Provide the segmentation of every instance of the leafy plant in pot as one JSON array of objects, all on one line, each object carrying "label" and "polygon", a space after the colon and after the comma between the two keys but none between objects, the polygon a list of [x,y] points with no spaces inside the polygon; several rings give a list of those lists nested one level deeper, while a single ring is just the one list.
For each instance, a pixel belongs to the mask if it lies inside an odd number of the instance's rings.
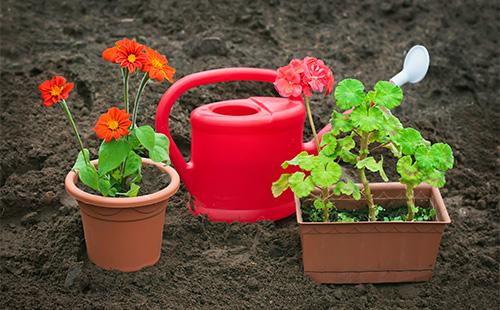
[{"label": "leafy plant in pot", "polygon": [[[175,70],[169,66],[166,57],[151,49],[130,39],[122,39],[113,47],[106,49],[103,53],[104,60],[120,65],[123,82],[123,93],[124,109],[113,107],[99,117],[94,129],[97,137],[103,140],[99,148],[97,160],[90,160],[90,151],[85,148],[74,119],[66,101],[74,85],[60,76],[45,81],[39,86],[44,104],[48,107],[58,103],[68,118],[80,150],[73,168],[66,176],[65,185],[68,194],[76,199],[80,207],[88,256],[98,266],[105,269],[114,269],[122,271],[134,271],[155,264],[160,256],[164,220],[168,199],[177,192],[180,184],[179,177],[175,170],[169,166],[169,140],[164,134],[156,133],[151,126],[137,126],[137,117],[141,96],[147,83],[152,79],[161,82],[165,79],[172,83]],[[142,176],[142,166],[154,166],[162,173],[170,175],[170,185],[151,194],[140,195]],[[137,91],[133,105],[132,120],[130,116],[128,92],[129,76],[141,70],[144,74]],[[79,179],[84,187],[76,186]]]},{"label": "leafy plant in pot", "polygon": [[[317,156],[302,154],[283,164],[284,169],[293,163],[302,171],[283,174],[272,186],[275,197],[290,188],[297,196],[297,219],[300,226],[303,256],[304,272],[314,280],[321,283],[363,283],[425,281],[431,278],[445,225],[451,222],[438,188],[445,184],[444,173],[453,166],[453,155],[450,147],[442,143],[433,144],[423,139],[416,129],[403,127],[400,121],[390,111],[401,103],[403,96],[401,89],[389,82],[380,81],[366,94],[362,82],[352,79],[346,79],[339,83],[335,91],[336,107],[344,112],[333,111],[331,121],[331,131],[324,136]],[[342,162],[352,165],[358,172],[361,183],[353,186],[351,180],[339,181],[342,177],[338,173],[331,182],[319,183],[312,172],[310,161],[322,161],[326,167]],[[398,158],[396,169],[400,175],[400,182],[380,183],[369,183],[366,172],[377,172],[384,181],[389,182],[383,167],[383,157],[377,158],[375,150],[384,148],[390,150],[389,154]],[[295,175],[307,175],[303,171],[311,174],[303,178]]]}]

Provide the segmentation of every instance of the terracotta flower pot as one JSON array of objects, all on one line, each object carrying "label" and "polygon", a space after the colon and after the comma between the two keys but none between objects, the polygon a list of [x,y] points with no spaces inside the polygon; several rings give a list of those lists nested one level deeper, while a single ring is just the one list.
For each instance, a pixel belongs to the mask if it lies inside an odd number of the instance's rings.
[{"label": "terracotta flower pot", "polygon": [[[154,265],[159,259],[160,255],[164,220],[168,199],[177,192],[180,182],[177,172],[171,167],[142,158],[142,164],[154,166],[164,173],[169,174],[171,180],[169,185],[165,188],[152,194],[130,198],[122,198],[104,197],[87,193],[76,186],[78,179],[77,173],[72,171],[67,174],[65,181],[66,192],[77,200],[81,213],[88,256],[93,263],[104,269],[112,269],[122,271],[137,271],[144,267]],[[97,165],[97,160],[93,160],[92,164]]]},{"label": "terracotta flower pot", "polygon": [[[296,204],[297,218],[300,228],[303,257],[304,273],[316,282],[323,283],[374,283],[427,281],[431,279],[443,232],[450,219],[439,190],[428,185],[421,185],[415,188],[415,198],[417,202],[429,202],[436,211],[436,221],[426,222],[373,222],[333,223],[303,222],[299,200]],[[399,183],[375,183],[370,186],[376,204],[381,204],[384,208],[406,206],[405,187]],[[366,208],[366,203],[362,200],[357,201],[349,197],[340,197],[334,200],[338,209],[349,209]]]}]

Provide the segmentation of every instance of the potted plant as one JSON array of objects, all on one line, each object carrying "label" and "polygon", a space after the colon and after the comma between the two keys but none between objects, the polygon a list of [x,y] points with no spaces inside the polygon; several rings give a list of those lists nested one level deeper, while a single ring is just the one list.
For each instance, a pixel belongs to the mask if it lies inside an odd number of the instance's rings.
[{"label": "potted plant", "polygon": [[[352,79],[346,79],[339,83],[334,94],[337,108],[344,112],[333,111],[331,121],[331,131],[324,135],[317,155],[299,154],[293,159],[284,163],[283,169],[293,165],[300,171],[284,174],[271,186],[275,197],[290,188],[297,198],[297,219],[300,229],[305,274],[320,283],[363,283],[427,281],[431,278],[444,229],[450,220],[438,188],[445,184],[444,173],[453,166],[453,155],[450,147],[442,143],[433,144],[423,139],[416,129],[403,127],[398,119],[389,111],[402,103],[403,93],[399,87],[389,82],[380,81],[366,94],[362,82]],[[396,169],[400,175],[400,182],[380,183],[368,183],[367,172],[378,173],[384,181],[388,181],[383,166],[383,157],[374,150],[383,148],[389,149],[391,155],[398,158]],[[358,170],[360,184],[354,185],[352,181],[341,176],[340,161],[352,165]]]},{"label": "potted plant", "polygon": [[[66,101],[73,87],[73,83],[68,83],[64,77],[57,76],[43,82],[39,87],[45,106],[49,107],[57,103],[61,106],[69,121],[80,150],[73,168],[66,176],[65,185],[68,194],[76,199],[80,207],[88,256],[98,266],[105,269],[114,269],[122,271],[134,271],[155,264],[160,256],[164,218],[168,200],[179,188],[179,177],[175,170],[169,166],[169,140],[164,134],[156,133],[151,126],[137,126],[137,116],[141,96],[146,85],[152,78],[160,82],[165,79],[171,82],[175,71],[168,63],[166,57],[134,40],[124,39],[117,42],[115,46],[107,49],[103,52],[103,58],[120,66],[123,82],[123,93],[124,109],[113,107],[99,117],[94,129],[98,138],[102,140],[98,153],[98,159],[90,161],[90,151],[85,148],[77,127]],[[162,173],[169,174],[170,184],[159,191],[141,196],[142,167],[146,165],[155,167]],[[128,93],[129,75],[140,71],[144,73],[135,97],[131,120],[130,115]],[[78,180],[83,184],[79,185]]]}]

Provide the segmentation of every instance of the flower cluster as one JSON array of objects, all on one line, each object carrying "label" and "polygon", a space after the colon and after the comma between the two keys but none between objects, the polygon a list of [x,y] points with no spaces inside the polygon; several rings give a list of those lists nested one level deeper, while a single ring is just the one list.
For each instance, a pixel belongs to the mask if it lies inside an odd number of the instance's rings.
[{"label": "flower cluster", "polygon": [[[105,61],[120,65],[123,82],[123,100],[124,110],[113,106],[105,113],[100,116],[94,128],[97,137],[103,141],[99,149],[97,169],[91,162],[89,150],[85,148],[77,127],[66,101],[74,85],[61,76],[57,76],[43,82],[39,86],[43,103],[46,107],[59,103],[67,116],[80,149],[79,154],[73,169],[79,171],[79,177],[82,182],[89,187],[100,192],[104,196],[122,196],[133,197],[138,195],[141,181],[141,156],[146,156],[157,162],[169,163],[168,151],[169,145],[168,139],[165,135],[155,132],[151,126],[137,126],[137,117],[141,96],[149,80],[156,80],[160,82],[166,80],[172,83],[175,69],[169,66],[167,58],[158,52],[133,40],[125,38],[116,42],[114,46],[104,50],[102,56]],[[140,71],[144,72],[133,101],[133,112],[129,113],[129,75]]]},{"label": "flower cluster", "polygon": [[323,92],[323,89],[326,89],[326,95],[330,94],[333,88],[334,80],[332,71],[325,65],[323,61],[313,57],[306,57],[302,60],[294,59],[286,66],[278,68],[277,73],[277,77],[274,83],[276,89],[282,97],[298,97],[303,94],[307,97],[312,97],[312,91],[317,92]]},{"label": "flower cluster", "polygon": [[130,74],[137,70],[141,70],[149,75],[149,78],[154,79],[160,82],[166,79],[170,82],[173,82],[173,76],[175,73],[175,69],[169,66],[167,58],[156,51],[133,40],[125,38],[116,42],[114,46],[106,49],[102,55],[103,59],[110,62],[119,64],[122,68],[126,68]]}]

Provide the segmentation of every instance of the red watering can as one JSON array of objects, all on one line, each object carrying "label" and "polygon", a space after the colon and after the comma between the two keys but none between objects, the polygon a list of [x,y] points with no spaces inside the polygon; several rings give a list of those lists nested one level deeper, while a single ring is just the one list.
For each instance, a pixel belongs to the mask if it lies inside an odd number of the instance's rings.
[{"label": "red watering can", "polygon": [[[196,108],[191,114],[192,137],[191,160],[186,164],[170,133],[168,125],[171,109],[178,97],[190,89],[202,85],[214,83],[245,80],[273,83],[276,77],[276,71],[267,69],[245,68],[228,68],[205,71],[189,75],[177,81],[163,95],[157,109],[156,122],[157,131],[166,134],[170,141],[170,157],[186,187],[193,198],[188,207],[194,215],[207,214],[210,221],[226,221],[253,222],[261,220],[276,220],[284,218],[296,212],[293,193],[289,191],[278,198],[274,198],[271,191],[271,183],[278,179],[283,171],[280,165],[304,150],[312,153],[316,150],[313,141],[303,144],[303,129],[306,112],[301,98],[258,97],[230,100],[212,103]],[[329,130],[329,126],[319,132],[320,136]]]}]

